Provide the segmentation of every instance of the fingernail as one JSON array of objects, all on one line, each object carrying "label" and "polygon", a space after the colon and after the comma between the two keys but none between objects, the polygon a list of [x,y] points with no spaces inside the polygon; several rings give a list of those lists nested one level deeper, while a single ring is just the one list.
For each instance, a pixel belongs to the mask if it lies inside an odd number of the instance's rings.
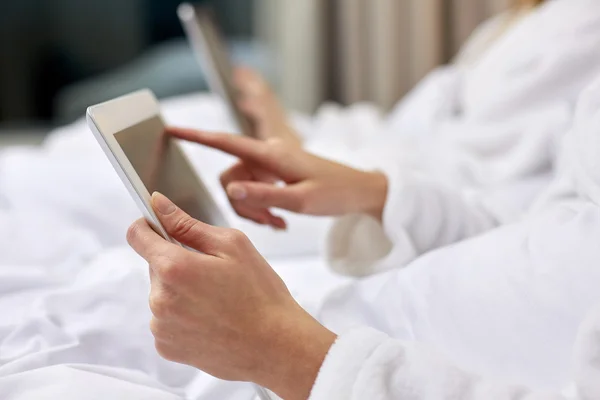
[{"label": "fingernail", "polygon": [[229,186],[228,193],[230,197],[234,200],[242,200],[246,198],[247,197],[247,193],[244,187],[240,185],[236,185],[234,184]]},{"label": "fingernail", "polygon": [[172,202],[165,196],[158,192],[154,192],[152,196],[152,204],[156,211],[163,215],[168,215],[176,211],[177,209],[176,205]]}]

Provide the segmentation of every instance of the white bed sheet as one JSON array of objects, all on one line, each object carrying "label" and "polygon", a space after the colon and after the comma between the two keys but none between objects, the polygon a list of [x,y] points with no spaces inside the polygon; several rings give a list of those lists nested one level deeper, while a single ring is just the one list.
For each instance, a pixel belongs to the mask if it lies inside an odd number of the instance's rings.
[{"label": "white bed sheet", "polygon": [[[0,321],[0,396],[4,400],[10,394],[34,398],[36,393],[31,385],[55,385],[72,390],[67,381],[52,381],[53,377],[61,376],[65,379],[84,379],[105,388],[93,396],[111,389],[127,390],[133,375],[147,383],[137,383],[139,395],[152,397],[152,390],[197,399],[251,398],[254,390],[247,384],[224,384],[192,368],[164,361],[156,354],[148,325],[151,316],[147,303],[149,281],[146,263],[127,247],[103,249],[94,237],[72,226],[56,224],[43,225],[47,222],[36,219],[23,229],[38,231],[45,240],[13,240],[15,254],[0,254],[0,308],[3,317]],[[316,309],[319,299],[344,280],[330,274],[318,257],[282,260],[269,260],[284,279],[297,299],[309,309]],[[19,382],[29,382],[24,389]],[[108,386],[103,382],[108,379],[112,383]],[[39,261],[46,256],[46,262]]]}]

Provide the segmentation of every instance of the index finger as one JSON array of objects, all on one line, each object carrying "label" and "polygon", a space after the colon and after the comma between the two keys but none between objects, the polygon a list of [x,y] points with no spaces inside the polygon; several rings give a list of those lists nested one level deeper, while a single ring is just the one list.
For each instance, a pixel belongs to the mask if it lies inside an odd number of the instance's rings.
[{"label": "index finger", "polygon": [[250,162],[261,165],[268,165],[272,161],[273,155],[270,151],[266,142],[243,136],[223,133],[215,133],[191,129],[169,127],[166,132],[172,136],[184,140],[194,142],[222,151],[231,155]]},{"label": "index finger", "polygon": [[140,219],[133,224],[128,231],[127,235],[127,239],[131,247],[143,258],[147,261],[150,267],[150,275],[152,287],[157,288],[179,287],[191,277],[200,272],[197,266],[202,264],[209,265],[214,262],[214,258],[205,254],[193,253],[193,258],[190,257],[192,253],[180,246],[167,241],[155,232],[144,219]]},{"label": "index finger", "polygon": [[133,223],[128,230],[127,235],[127,241],[134,251],[147,261],[150,263],[157,258],[174,251],[183,251],[183,248],[166,240],[152,229],[146,220],[142,218]]}]

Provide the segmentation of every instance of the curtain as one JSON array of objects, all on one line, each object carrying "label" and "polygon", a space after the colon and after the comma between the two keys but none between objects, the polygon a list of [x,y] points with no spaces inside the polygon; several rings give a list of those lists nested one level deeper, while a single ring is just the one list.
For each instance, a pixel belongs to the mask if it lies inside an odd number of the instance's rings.
[{"label": "curtain", "polygon": [[[467,38],[482,21],[507,8],[512,0],[263,0],[263,6],[270,7],[271,24],[279,27],[270,31],[280,45],[275,47],[280,63],[282,95],[290,107],[309,112],[315,110],[322,101],[335,101],[345,105],[366,100],[388,110],[421,79],[436,66],[450,61]],[[273,13],[273,2],[277,2],[280,12]]]},{"label": "curtain", "polygon": [[329,49],[340,49],[331,53],[333,66],[327,78],[339,81],[331,86],[335,89],[328,93],[331,100],[349,104],[359,101],[371,101],[388,110],[409,90],[433,68],[450,60],[476,27],[486,19],[506,8],[510,0],[329,0],[334,3],[328,22],[338,27],[337,34],[328,38]]}]

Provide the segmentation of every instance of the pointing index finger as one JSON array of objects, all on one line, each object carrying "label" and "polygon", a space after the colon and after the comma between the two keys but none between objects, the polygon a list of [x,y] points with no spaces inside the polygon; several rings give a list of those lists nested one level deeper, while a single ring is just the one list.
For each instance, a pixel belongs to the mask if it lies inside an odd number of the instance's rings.
[{"label": "pointing index finger", "polygon": [[172,136],[184,140],[194,142],[219,150],[239,158],[245,160],[262,165],[268,164],[271,160],[272,156],[268,150],[267,143],[254,139],[242,136],[223,133],[215,133],[191,129],[169,127],[166,132]]}]

